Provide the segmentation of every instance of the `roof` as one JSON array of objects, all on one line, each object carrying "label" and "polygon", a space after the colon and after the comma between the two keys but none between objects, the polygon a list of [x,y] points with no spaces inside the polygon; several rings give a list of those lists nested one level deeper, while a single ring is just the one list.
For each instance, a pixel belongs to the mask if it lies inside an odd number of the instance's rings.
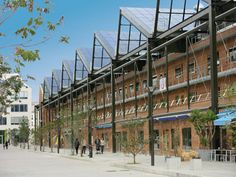
[{"label": "roof", "polygon": [[226,110],[217,114],[218,117],[219,118],[214,121],[214,125],[219,126],[224,126],[228,124],[230,124],[231,120],[235,118],[236,118],[236,109],[230,109]]},{"label": "roof", "polygon": [[[44,90],[44,93],[47,98],[48,98],[50,93],[51,93],[51,82],[52,78],[50,77],[45,77],[44,80],[44,89],[47,89],[45,90],[47,91]],[[46,95],[47,94],[49,95]]]},{"label": "roof", "polygon": [[63,60],[63,62],[62,62],[68,74],[70,80],[73,81],[74,77],[74,70],[75,64],[73,60]]},{"label": "roof", "polygon": [[[100,31],[95,33],[95,37],[104,48],[111,59],[115,59],[117,46],[117,32],[113,31]],[[119,54],[124,55],[143,44],[144,42],[143,37],[141,42],[139,41],[140,35],[140,33],[136,32],[131,32],[130,36],[128,32],[121,32],[120,37],[119,50]],[[128,44],[128,42],[129,37],[130,37],[130,41]]]},{"label": "roof", "polygon": [[[154,8],[140,8],[125,7],[121,8],[121,14],[131,23],[148,38],[152,37],[154,30],[154,25],[156,13],[156,9]],[[167,30],[168,28],[169,19],[170,13],[170,9],[162,9],[162,7],[159,11],[158,19],[157,24],[158,22],[157,31],[159,32],[163,32]],[[182,22],[183,18],[183,9],[172,9],[172,11],[170,27],[172,27],[176,25],[181,22]],[[191,16],[196,12],[193,10],[186,9],[185,14],[185,19]]]},{"label": "roof", "polygon": [[79,48],[78,50],[77,48],[77,53],[81,61],[85,67],[87,71],[88,72],[89,72],[90,74],[91,70],[90,66],[92,61],[93,50],[90,48]]},{"label": "roof", "polygon": [[53,81],[56,81],[54,82],[53,83],[53,87],[55,82],[56,83],[56,87],[57,86],[55,91],[58,92],[61,88],[61,81],[62,71],[59,69],[54,69],[52,72],[52,77]]}]

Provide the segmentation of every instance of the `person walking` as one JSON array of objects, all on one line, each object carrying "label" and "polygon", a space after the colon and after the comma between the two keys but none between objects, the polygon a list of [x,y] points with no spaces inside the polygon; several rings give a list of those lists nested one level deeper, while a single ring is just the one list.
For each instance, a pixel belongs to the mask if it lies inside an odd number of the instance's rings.
[{"label": "person walking", "polygon": [[82,150],[81,155],[86,153],[86,146],[87,144],[85,139],[83,139]]},{"label": "person walking", "polygon": [[96,151],[97,151],[96,153],[97,155],[100,150],[100,139],[98,137],[95,139]]},{"label": "person walking", "polygon": [[105,142],[103,137],[100,142],[101,150],[102,155],[104,151],[104,148]]},{"label": "person walking", "polygon": [[76,155],[78,155],[78,151],[80,144],[79,139],[78,141],[78,137],[77,139],[76,137],[75,144]]},{"label": "person walking", "polygon": [[6,149],[8,149],[8,141],[6,141],[5,144]]}]

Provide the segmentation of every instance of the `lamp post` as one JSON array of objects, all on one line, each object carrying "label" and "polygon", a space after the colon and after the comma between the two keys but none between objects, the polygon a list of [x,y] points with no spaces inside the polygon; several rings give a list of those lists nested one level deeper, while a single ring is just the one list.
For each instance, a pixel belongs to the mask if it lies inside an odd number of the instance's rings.
[{"label": "lamp post", "polygon": [[57,123],[57,127],[58,125],[57,130],[58,135],[57,140],[57,152],[59,155],[60,149],[60,117],[59,113],[56,117]]}]

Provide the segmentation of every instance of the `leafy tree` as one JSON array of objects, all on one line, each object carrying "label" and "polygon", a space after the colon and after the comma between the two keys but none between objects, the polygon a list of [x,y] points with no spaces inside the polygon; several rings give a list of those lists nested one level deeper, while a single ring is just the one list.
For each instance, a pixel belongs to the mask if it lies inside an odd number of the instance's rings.
[{"label": "leafy tree", "polygon": [[198,110],[193,110],[191,114],[190,122],[192,122],[196,132],[200,139],[200,143],[203,147],[210,148],[212,145],[212,140],[214,136],[215,132],[214,120],[215,120],[218,118],[212,110],[208,110],[207,112],[202,112]]},{"label": "leafy tree", "polygon": [[[25,118],[23,118],[19,126],[19,138],[21,143],[22,141],[24,146],[23,146],[25,149],[25,143],[28,143],[29,143],[29,139],[30,131],[28,120]],[[28,144],[28,148],[29,148],[29,144]]]},{"label": "leafy tree", "polygon": [[140,137],[140,133],[143,129],[143,126],[144,122],[139,120],[132,120],[128,122],[123,124],[122,127],[127,129],[128,137],[121,137],[120,140],[122,149],[124,153],[131,154],[133,157],[133,162],[135,165],[136,161],[136,157],[139,153],[144,152],[142,153],[146,152],[145,149],[145,145],[148,144],[148,141],[143,138],[145,137],[141,136]]},{"label": "leafy tree", "polygon": [[[40,52],[37,48],[37,46],[46,42],[52,37],[52,33],[62,24],[64,20],[64,16],[58,17],[58,20],[54,21],[49,20],[51,9],[51,4],[49,0],[40,1],[38,0],[2,0],[0,3],[0,26],[2,27],[0,30],[0,40],[2,40],[0,47],[0,107],[5,107],[11,103],[11,100],[8,98],[13,94],[19,92],[22,85],[22,81],[19,76],[12,77],[7,79],[2,76],[6,73],[20,73],[22,67],[23,67],[29,62],[33,62],[40,59]],[[24,17],[21,18],[22,23],[18,24],[16,28],[10,30],[4,26],[7,22],[10,23],[14,20],[14,16],[20,16],[24,13]],[[65,36],[61,36],[58,42],[65,43],[69,43],[69,37]],[[11,54],[3,54],[3,51],[7,51]],[[30,79],[34,78],[31,76],[26,76]],[[15,38],[12,40],[13,35]]]},{"label": "leafy tree", "polygon": [[233,102],[233,98],[236,94],[236,82],[232,83],[232,84],[227,86],[223,95],[223,97],[225,97],[229,102],[229,107],[230,107],[234,105]]},{"label": "leafy tree", "polygon": [[11,141],[14,146],[16,146],[18,144],[19,140],[19,130],[15,128],[11,130]]}]

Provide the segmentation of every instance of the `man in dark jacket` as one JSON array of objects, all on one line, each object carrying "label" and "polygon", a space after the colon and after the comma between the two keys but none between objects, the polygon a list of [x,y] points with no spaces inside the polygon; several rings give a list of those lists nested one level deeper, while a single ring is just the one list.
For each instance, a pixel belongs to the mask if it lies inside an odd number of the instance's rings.
[{"label": "man in dark jacket", "polygon": [[78,151],[80,144],[79,139],[78,141],[78,137],[77,139],[76,137],[75,144],[76,155],[78,155]]}]

